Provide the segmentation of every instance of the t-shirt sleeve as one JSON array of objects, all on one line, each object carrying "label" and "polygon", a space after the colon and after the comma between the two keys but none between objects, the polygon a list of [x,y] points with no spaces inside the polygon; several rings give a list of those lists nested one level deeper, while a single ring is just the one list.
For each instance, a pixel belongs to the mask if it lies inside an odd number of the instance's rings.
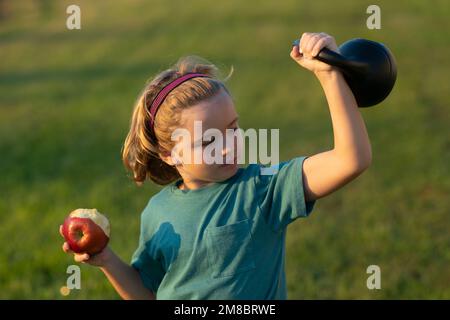
[{"label": "t-shirt sleeve", "polygon": [[292,222],[300,217],[307,217],[312,211],[316,200],[307,202],[305,198],[303,179],[303,162],[308,157],[297,157],[288,161],[282,162],[277,165],[270,167],[266,167],[259,165],[254,169],[255,193],[261,212],[266,220],[274,231],[279,231],[285,228]]},{"label": "t-shirt sleeve", "polygon": [[145,222],[144,214],[142,215],[141,220],[140,234],[138,247],[135,251],[131,259],[131,266],[135,268],[139,273],[145,287],[152,291],[156,295],[159,286],[165,274],[165,272],[156,253],[155,246],[153,237],[151,237],[150,231]]}]

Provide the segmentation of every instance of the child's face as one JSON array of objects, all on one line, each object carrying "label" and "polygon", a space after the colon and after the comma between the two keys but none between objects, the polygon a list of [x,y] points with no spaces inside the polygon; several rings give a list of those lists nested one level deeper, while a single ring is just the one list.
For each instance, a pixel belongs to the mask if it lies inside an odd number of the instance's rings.
[{"label": "child's face", "polygon": [[[238,129],[238,116],[231,98],[222,88],[216,95],[187,109],[183,110],[181,120],[183,126],[190,134],[190,141],[186,138],[184,144],[182,144],[183,148],[189,148],[191,157],[183,157],[183,151],[178,153],[182,162],[177,168],[184,181],[205,183],[223,181],[233,176],[237,171],[239,167],[236,160],[237,154],[237,138],[232,135],[227,147],[226,129]],[[205,131],[214,128],[221,132],[222,142],[222,146],[215,140],[212,141],[206,138],[211,136],[207,131],[205,136]],[[209,154],[222,159],[222,164],[214,163],[210,164],[206,163],[205,158]],[[194,163],[194,156],[195,152],[202,155],[200,163]],[[224,164],[228,154],[229,159],[234,159],[231,164]],[[207,147],[209,145],[210,152],[205,152]],[[220,150],[218,155],[212,150]],[[196,125],[197,127],[197,133],[193,132]],[[199,125],[201,122],[201,131],[199,131]]]}]

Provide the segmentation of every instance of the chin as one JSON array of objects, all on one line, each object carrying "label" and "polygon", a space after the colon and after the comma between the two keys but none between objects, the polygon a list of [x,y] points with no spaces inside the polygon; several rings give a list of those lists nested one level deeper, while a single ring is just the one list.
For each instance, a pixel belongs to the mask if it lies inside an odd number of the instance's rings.
[{"label": "chin", "polygon": [[237,172],[239,170],[239,166],[237,163],[236,165],[232,165],[223,167],[219,167],[220,177],[221,175],[221,180],[225,180],[230,178],[234,176]]}]

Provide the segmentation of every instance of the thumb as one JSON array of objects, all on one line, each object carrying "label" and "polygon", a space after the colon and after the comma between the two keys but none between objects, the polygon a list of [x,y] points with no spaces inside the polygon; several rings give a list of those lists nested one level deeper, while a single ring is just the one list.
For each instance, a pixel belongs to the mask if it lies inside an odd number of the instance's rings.
[{"label": "thumb", "polygon": [[299,47],[294,45],[290,53],[291,58],[295,61],[301,66],[305,68],[308,68],[311,63],[311,59],[306,58],[299,50]]},{"label": "thumb", "polygon": [[295,45],[297,46],[293,46],[291,51],[290,54],[291,58],[297,61],[301,60],[303,58],[303,54],[299,51],[299,46]]}]

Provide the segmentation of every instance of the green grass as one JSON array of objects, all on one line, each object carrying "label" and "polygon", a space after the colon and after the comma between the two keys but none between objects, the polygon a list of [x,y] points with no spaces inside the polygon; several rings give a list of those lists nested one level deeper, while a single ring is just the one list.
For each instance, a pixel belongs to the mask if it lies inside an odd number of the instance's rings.
[{"label": "green grass", "polygon": [[[398,64],[398,80],[393,93],[381,106],[362,111],[371,138],[374,158],[372,167],[359,178],[329,197],[319,200],[312,216],[290,225],[287,240],[287,278],[289,299],[339,298],[394,298],[450,298],[449,171],[449,102],[448,78],[450,47],[448,41],[450,7],[447,1],[378,1],[382,11],[382,30],[369,30],[365,27],[366,9],[371,1],[316,2],[308,1],[223,1],[126,1],[85,1],[78,1],[82,11],[82,31],[69,31],[65,28],[66,8],[72,1],[8,1],[7,17],[0,20],[0,286],[0,298],[65,299],[58,291],[68,278],[65,269],[74,261],[62,252],[58,226],[70,210],[80,207],[95,207],[109,216],[112,223],[112,248],[127,261],[137,245],[140,212],[159,187],[149,184],[141,188],[135,187],[121,165],[120,150],[127,131],[133,102],[147,79],[176,61],[181,55],[198,54],[218,64],[226,74],[232,64],[236,70],[228,85],[234,96],[243,128],[280,128],[282,160],[323,151],[332,146],[331,122],[323,93],[315,78],[289,58],[291,42],[304,31],[327,31],[340,43],[356,36],[385,42],[395,54]],[[82,265],[82,290],[72,292],[67,298],[116,299],[117,295],[98,269]],[[382,272],[382,290],[369,291],[366,287],[366,267],[372,264],[380,265]]]}]

